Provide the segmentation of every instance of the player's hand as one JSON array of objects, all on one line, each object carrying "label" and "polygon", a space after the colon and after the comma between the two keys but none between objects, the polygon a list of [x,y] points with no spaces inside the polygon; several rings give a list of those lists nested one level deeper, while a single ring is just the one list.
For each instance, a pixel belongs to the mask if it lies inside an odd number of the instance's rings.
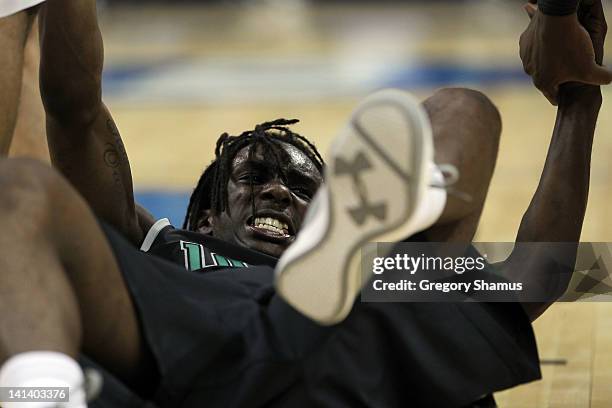
[{"label": "player's hand", "polygon": [[553,105],[557,105],[559,86],[564,83],[574,81],[595,85],[609,84],[612,80],[612,72],[599,65],[603,57],[603,41],[605,37],[606,27],[600,0],[584,0],[579,13],[584,21],[585,27],[580,24],[577,13],[567,16],[548,16],[540,13],[532,3],[528,4],[524,7],[532,20],[520,39],[520,54],[525,70],[532,78],[536,87],[542,92]]}]

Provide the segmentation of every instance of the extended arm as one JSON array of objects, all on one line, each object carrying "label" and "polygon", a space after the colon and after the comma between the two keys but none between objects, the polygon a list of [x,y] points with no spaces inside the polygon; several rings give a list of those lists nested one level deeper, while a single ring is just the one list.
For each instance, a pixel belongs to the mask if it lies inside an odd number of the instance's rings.
[{"label": "extended arm", "polygon": [[41,11],[40,19],[41,37],[41,91],[47,117],[47,133],[52,162],[71,182],[88,202],[98,217],[112,225],[135,244],[139,244],[144,234],[135,207],[130,167],[120,134],[108,110],[101,100],[101,82],[103,63],[103,44],[96,13],[95,0],[50,0]]},{"label": "extended arm", "polygon": [[[542,297],[542,303],[524,303],[527,312],[534,320],[555,300],[564,293],[571,277],[576,259],[577,244],[579,240],[587,203],[589,185],[591,150],[595,125],[601,103],[601,94],[598,87],[564,88],[559,93],[559,106],[556,123],[543,172],[536,192],[522,220],[516,240],[518,245],[503,266],[508,276],[531,285],[537,291],[535,295]],[[519,245],[526,242],[557,243],[576,243],[559,245]]]},{"label": "extended arm", "polygon": [[[571,277],[576,258],[576,252],[587,204],[589,185],[591,151],[595,127],[602,100],[601,92],[598,86],[568,84],[561,87],[556,121],[543,172],[538,187],[529,207],[522,220],[517,237],[517,243],[532,242],[559,242],[570,243],[550,253],[550,248],[518,244],[515,250],[502,267],[509,276],[536,284],[547,299],[540,303],[524,303],[525,308],[532,318],[536,318],[559,296],[563,294]],[[605,22],[601,3],[597,2],[593,7],[588,9],[581,20],[593,40],[597,61],[601,61],[603,57],[603,43],[605,36]]]}]

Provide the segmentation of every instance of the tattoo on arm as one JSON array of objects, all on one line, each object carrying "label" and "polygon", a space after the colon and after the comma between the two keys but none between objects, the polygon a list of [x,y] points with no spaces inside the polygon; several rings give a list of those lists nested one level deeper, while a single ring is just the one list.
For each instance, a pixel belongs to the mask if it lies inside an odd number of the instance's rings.
[{"label": "tattoo on arm", "polygon": [[127,157],[126,151],[119,132],[113,120],[108,118],[107,123],[107,127],[109,131],[113,136],[118,150],[122,157],[122,159],[126,159],[124,158]]}]

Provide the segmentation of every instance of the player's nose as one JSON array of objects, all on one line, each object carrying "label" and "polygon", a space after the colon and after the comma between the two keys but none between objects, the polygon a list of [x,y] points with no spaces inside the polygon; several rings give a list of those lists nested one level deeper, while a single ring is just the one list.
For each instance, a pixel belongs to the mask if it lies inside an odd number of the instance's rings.
[{"label": "player's nose", "polygon": [[288,206],[291,202],[291,190],[278,178],[276,178],[265,185],[260,194],[260,199],[270,201],[284,206]]}]

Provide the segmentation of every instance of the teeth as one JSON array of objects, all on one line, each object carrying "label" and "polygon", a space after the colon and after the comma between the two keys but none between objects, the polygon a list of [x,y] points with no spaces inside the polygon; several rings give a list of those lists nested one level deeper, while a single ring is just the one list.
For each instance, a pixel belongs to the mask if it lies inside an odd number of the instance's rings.
[{"label": "teeth", "polygon": [[288,225],[285,223],[273,218],[269,217],[255,217],[253,224],[259,228],[261,228],[280,234],[288,235]]},{"label": "teeth", "polygon": [[263,225],[263,229],[269,230],[273,232],[281,234],[282,232],[283,231],[273,226],[265,224],[261,224]]}]

